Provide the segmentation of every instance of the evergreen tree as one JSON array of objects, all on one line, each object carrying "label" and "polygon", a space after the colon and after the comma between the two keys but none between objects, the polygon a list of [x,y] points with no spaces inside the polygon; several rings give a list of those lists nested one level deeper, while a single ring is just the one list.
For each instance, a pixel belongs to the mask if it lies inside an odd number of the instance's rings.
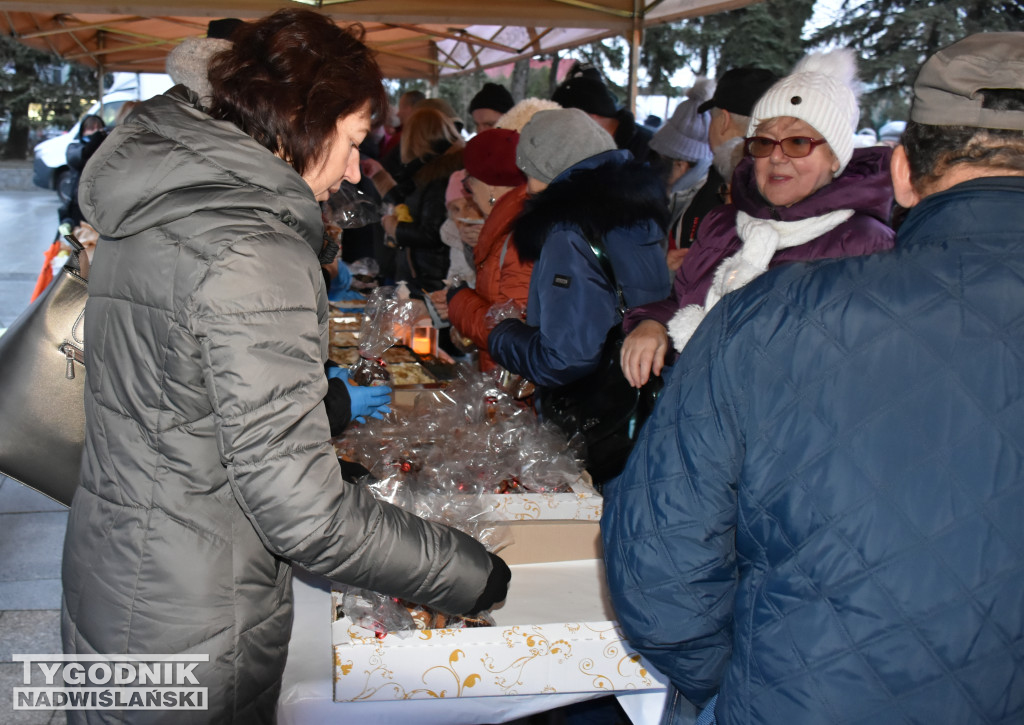
[{"label": "evergreen tree", "polygon": [[732,68],[750,65],[766,68],[780,75],[786,75],[798,60],[805,55],[808,46],[803,39],[803,30],[813,11],[816,0],[770,0],[722,14],[721,23],[726,26],[718,59],[718,74]]},{"label": "evergreen tree", "polygon": [[709,36],[700,46],[696,41],[704,37],[699,33],[693,34],[693,25],[704,25],[703,19],[696,19],[685,24],[664,24],[650,28],[645,33],[643,46],[641,52],[641,65],[646,69],[648,81],[645,90],[646,94],[672,96],[678,95],[682,89],[676,87],[672,82],[672,76],[679,70],[687,68],[697,75],[706,75],[710,51]]},{"label": "evergreen tree", "polygon": [[859,73],[867,88],[862,100],[862,116],[867,123],[877,126],[891,119],[906,119],[912,84],[922,63],[939,49],[970,34],[985,31],[1020,30],[1024,25],[1024,4],[1016,0],[844,0],[838,20],[814,35],[811,42],[843,45],[855,48],[860,56]]},{"label": "evergreen tree", "polygon": [[670,79],[678,70],[687,69],[699,76],[716,77],[727,69],[747,65],[754,65],[770,69],[779,74],[786,74],[807,49],[802,36],[803,28],[813,12],[814,0],[768,0],[745,8],[653,27],[646,32],[641,61],[650,79],[648,93],[674,95],[679,89],[673,89]]},{"label": "evergreen tree", "polygon": [[[1,154],[4,159],[25,159],[30,153],[30,131],[44,126],[70,127],[95,98],[97,86],[96,71],[76,64],[66,66],[55,56],[32,49],[7,36],[1,36],[0,42],[0,114],[10,117],[9,131]],[[39,110],[38,118],[30,119],[29,109],[37,103]]]}]

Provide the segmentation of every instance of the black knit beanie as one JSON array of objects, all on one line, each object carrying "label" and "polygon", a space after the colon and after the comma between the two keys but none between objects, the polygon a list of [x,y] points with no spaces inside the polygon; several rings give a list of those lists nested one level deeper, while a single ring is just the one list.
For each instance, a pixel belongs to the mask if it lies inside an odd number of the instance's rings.
[{"label": "black knit beanie", "polygon": [[610,118],[614,118],[618,110],[616,100],[602,80],[591,75],[581,75],[566,79],[553,93],[551,100],[566,108],[576,108],[593,115]]},{"label": "black knit beanie", "polygon": [[500,113],[506,113],[514,104],[514,100],[510,92],[504,86],[488,81],[472,99],[469,105],[469,113],[481,108],[494,110]]}]

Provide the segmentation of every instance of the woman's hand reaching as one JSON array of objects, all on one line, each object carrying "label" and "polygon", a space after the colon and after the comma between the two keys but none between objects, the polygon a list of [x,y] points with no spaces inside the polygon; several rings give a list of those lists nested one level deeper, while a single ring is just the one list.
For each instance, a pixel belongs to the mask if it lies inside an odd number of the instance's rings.
[{"label": "woman's hand reaching", "polygon": [[337,378],[348,382],[347,390],[350,400],[350,419],[364,424],[367,418],[382,419],[384,415],[392,410],[389,407],[392,389],[387,386],[360,386],[352,381],[348,369],[343,367],[331,366],[327,372],[328,379]]},{"label": "woman's hand reaching", "polygon": [[639,388],[648,382],[652,373],[656,376],[661,374],[669,344],[668,333],[665,326],[655,320],[643,320],[625,339],[621,348],[620,361],[623,372],[628,382],[634,387]]}]

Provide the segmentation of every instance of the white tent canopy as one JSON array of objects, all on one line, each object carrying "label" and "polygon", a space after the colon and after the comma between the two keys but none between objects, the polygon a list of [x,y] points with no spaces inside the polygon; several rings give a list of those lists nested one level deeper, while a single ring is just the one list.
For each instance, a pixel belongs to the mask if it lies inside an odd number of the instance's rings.
[{"label": "white tent canopy", "polygon": [[108,71],[163,72],[166,54],[186,37],[204,35],[210,19],[226,17],[249,19],[266,15],[282,7],[310,7],[331,16],[340,23],[360,22],[366,29],[366,42],[377,51],[384,74],[390,78],[421,77],[436,82],[440,76],[484,69],[616,35],[625,37],[631,44],[631,88],[635,90],[639,48],[644,27],[673,20],[709,14],[748,5],[758,0],[130,0],[123,2],[116,0],[0,0],[0,29],[24,43],[53,52],[67,60]]},{"label": "white tent canopy", "polygon": [[[366,26],[368,39],[383,55],[410,57],[407,71],[423,77],[485,68],[614,35],[628,37],[638,29],[671,20],[709,14],[750,4],[753,0],[469,0],[145,0],[56,0],[44,3],[33,0],[0,0],[0,27],[31,45],[53,51],[79,62],[111,70],[158,71],[168,50],[186,37],[204,34],[208,20],[221,17],[257,18],[282,7],[314,7],[342,22],[361,22]],[[437,54],[429,52],[429,46],[436,46]]]}]

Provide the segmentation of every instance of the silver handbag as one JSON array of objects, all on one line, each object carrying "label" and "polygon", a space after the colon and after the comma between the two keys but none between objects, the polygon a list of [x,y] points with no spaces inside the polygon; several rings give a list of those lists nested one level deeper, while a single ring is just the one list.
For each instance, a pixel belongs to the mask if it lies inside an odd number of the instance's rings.
[{"label": "silver handbag", "polygon": [[74,492],[78,485],[85,427],[84,399],[85,381],[83,325],[88,283],[79,262],[82,246],[72,237],[68,237],[76,251],[44,292],[22,314],[0,338],[0,472],[66,505],[70,505]]}]

